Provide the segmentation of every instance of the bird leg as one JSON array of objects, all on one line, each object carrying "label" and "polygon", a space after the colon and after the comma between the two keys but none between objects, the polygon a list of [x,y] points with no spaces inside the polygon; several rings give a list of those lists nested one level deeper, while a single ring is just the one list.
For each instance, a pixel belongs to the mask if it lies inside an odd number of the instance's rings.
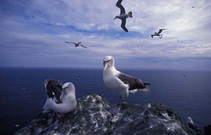
[{"label": "bird leg", "polygon": [[120,96],[118,104],[119,105],[123,104],[122,103],[122,96]]},{"label": "bird leg", "polygon": [[114,104],[111,108],[110,106],[109,112],[114,115],[116,115],[119,111],[121,108],[122,101],[122,97],[121,95],[118,103],[119,104]]},{"label": "bird leg", "polygon": [[59,114],[61,113],[56,112],[56,114],[59,119],[65,116],[64,114]]}]

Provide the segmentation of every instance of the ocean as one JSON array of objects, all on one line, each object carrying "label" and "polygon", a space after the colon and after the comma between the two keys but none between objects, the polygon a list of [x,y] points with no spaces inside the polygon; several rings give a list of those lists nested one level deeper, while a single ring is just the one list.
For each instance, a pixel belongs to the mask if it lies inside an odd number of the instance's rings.
[{"label": "ocean", "polygon": [[[17,130],[27,125],[31,121],[40,113],[42,112],[42,108],[46,100],[46,92],[44,86],[44,79],[50,79],[61,80],[63,83],[68,82],[74,83],[76,90],[76,97],[79,98],[91,94],[98,94],[104,97],[112,104],[118,102],[119,98],[118,94],[106,88],[103,82],[103,73],[102,69],[75,69],[31,68],[1,68],[0,71],[0,132],[1,135],[13,134]],[[186,118],[190,116],[197,125],[203,130],[203,126],[211,124],[211,109],[210,105],[211,101],[211,72],[205,71],[180,71],[158,70],[135,70],[123,69],[120,71],[141,79],[142,81],[151,83],[150,89],[151,89],[150,93],[146,95],[140,94],[131,94],[126,101],[130,104],[138,103],[142,104],[147,103],[163,103],[168,107],[174,109],[177,114],[181,117],[184,123],[186,123]]]}]

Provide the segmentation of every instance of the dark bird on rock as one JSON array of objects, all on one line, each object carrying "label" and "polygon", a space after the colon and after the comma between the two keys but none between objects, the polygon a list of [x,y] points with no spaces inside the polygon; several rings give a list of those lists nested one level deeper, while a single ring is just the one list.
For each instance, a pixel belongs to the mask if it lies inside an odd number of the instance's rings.
[{"label": "dark bird on rock", "polygon": [[201,131],[196,125],[193,121],[191,117],[188,117],[187,119],[187,123],[186,123],[188,128],[192,131],[197,133],[201,133]]},{"label": "dark bird on rock", "polygon": [[55,97],[58,103],[61,103],[61,99],[60,98],[62,91],[62,85],[63,85],[61,81],[54,80],[50,79],[46,79],[44,83],[44,87],[45,86],[48,97],[53,99]]}]

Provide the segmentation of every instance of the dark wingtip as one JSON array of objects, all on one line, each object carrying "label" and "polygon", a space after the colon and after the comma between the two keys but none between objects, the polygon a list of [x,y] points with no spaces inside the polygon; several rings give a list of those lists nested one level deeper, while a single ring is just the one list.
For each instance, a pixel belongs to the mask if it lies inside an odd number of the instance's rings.
[{"label": "dark wingtip", "polygon": [[125,27],[126,28],[122,27],[122,29],[126,32],[128,32],[127,28]]}]

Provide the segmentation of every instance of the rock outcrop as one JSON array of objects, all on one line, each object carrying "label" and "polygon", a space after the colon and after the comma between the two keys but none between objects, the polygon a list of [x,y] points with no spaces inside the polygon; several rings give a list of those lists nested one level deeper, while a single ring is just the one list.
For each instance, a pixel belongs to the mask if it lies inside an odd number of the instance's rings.
[{"label": "rock outcrop", "polygon": [[105,99],[100,96],[96,95],[89,95],[77,100],[78,104],[76,110],[67,114],[63,118],[58,118],[56,114],[52,112],[41,114],[35,119],[25,127],[16,132],[15,135],[39,135],[88,135],[186,135],[190,134],[182,123],[180,118],[177,116],[173,110],[168,108],[162,104],[138,104],[130,105],[126,103],[123,103],[120,111],[114,117],[109,111],[110,104]]}]

